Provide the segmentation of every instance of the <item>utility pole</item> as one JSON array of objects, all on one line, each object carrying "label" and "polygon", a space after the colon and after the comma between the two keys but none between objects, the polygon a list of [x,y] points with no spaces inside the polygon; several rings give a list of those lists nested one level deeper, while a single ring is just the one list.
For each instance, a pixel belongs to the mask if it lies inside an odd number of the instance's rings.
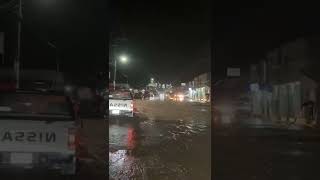
[{"label": "utility pole", "polygon": [[[110,55],[109,57],[112,59],[113,59],[114,63],[113,62],[114,67],[114,71],[113,74],[114,72],[113,79],[113,88],[115,91],[116,79],[116,61],[114,53],[115,54],[115,52],[114,52],[116,47],[117,47],[117,42],[116,44],[114,40],[112,40],[111,44],[110,48],[111,47],[110,51],[109,49]],[[111,35],[111,39],[113,38]]]},{"label": "utility pole", "polygon": [[116,73],[117,61],[115,57],[114,60],[114,67],[115,65],[114,70],[114,78],[113,82],[114,90],[116,89]]},{"label": "utility pole", "polygon": [[59,75],[60,68],[59,70],[59,59],[58,50],[56,46],[57,45],[52,44],[54,43],[48,42],[48,45],[53,48],[55,49],[55,54],[56,68],[56,79],[55,84],[57,87]]},{"label": "utility pole", "polygon": [[21,48],[21,38],[22,22],[23,18],[22,11],[22,0],[19,0],[18,19],[18,26],[17,43],[17,56],[15,60],[15,66],[16,80],[16,88],[19,89],[20,85],[20,68]]},{"label": "utility pole", "polygon": [[5,63],[5,33],[4,32],[0,32],[0,52],[2,56],[1,55],[2,61],[2,65],[6,64]]},{"label": "utility pole", "polygon": [[56,46],[57,45],[55,45],[50,42],[48,42],[48,45],[53,48],[55,49],[55,54],[56,68],[57,73],[61,72],[60,71],[59,57],[58,50]]},{"label": "utility pole", "polygon": [[[114,91],[116,87],[116,77],[117,67],[117,63],[118,57],[116,56],[120,55],[118,53],[118,49],[120,45],[121,45],[123,41],[126,41],[126,38],[122,38],[124,37],[121,38],[117,38],[112,41],[111,48],[112,46],[111,53],[111,58],[114,59],[114,76],[113,81]],[[112,36],[111,38],[113,39]]]}]

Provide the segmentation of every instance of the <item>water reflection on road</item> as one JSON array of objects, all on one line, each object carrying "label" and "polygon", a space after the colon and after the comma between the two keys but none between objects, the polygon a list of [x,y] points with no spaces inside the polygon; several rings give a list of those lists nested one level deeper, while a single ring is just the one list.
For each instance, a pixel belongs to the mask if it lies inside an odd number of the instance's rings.
[{"label": "water reflection on road", "polygon": [[200,117],[196,119],[187,121],[181,120],[164,121],[158,120],[146,120],[141,118],[131,119],[110,119],[109,124],[109,174],[110,178],[121,179],[150,179],[154,180],[161,179],[161,180],[168,179],[210,179],[211,165],[210,167],[211,155],[210,151],[211,149],[210,119]]}]

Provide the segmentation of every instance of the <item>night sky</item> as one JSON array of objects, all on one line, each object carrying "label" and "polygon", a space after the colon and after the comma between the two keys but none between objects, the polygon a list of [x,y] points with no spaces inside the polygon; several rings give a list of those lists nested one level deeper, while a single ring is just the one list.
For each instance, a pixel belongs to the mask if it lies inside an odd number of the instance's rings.
[{"label": "night sky", "polygon": [[[225,68],[229,66],[237,66],[247,68],[250,63],[259,61],[271,49],[302,36],[308,36],[319,32],[319,14],[316,8],[302,8],[299,3],[293,7],[279,2],[263,1],[256,2],[242,1],[236,2],[202,0],[189,2],[172,1],[166,0],[158,2],[143,0],[139,1],[119,0],[111,1],[108,8],[105,0],[86,1],[82,0],[71,0],[67,1],[55,0],[25,0],[22,45],[22,67],[28,68],[55,68],[55,51],[46,44],[49,40],[58,46],[59,58],[62,62],[62,70],[84,75],[93,74],[98,71],[107,69],[108,63],[108,55],[109,33],[122,34],[129,40],[123,47],[129,57],[129,63],[125,65],[119,65],[121,72],[129,76],[129,82],[134,85],[144,86],[152,76],[161,82],[170,83],[177,83],[190,80],[196,75],[203,72],[212,71],[214,75],[225,75]],[[6,32],[7,43],[6,56],[7,66],[12,66],[16,44],[16,19],[12,13],[0,13],[0,30]],[[211,71],[211,62],[214,62],[215,69]]]},{"label": "night sky", "polygon": [[307,37],[315,35],[319,32],[319,26],[317,22],[320,16],[318,10],[315,8],[308,7],[298,4],[290,3],[290,5],[281,2],[269,1],[246,1],[232,2],[232,7],[229,2],[222,2],[220,3],[215,1],[214,7],[213,32],[214,55],[213,57],[216,71],[215,75],[220,77],[225,75],[225,68],[229,66],[235,66],[243,68],[247,71],[249,63],[256,63],[264,57],[268,51],[278,47],[282,44],[292,41],[299,37]]},{"label": "night sky", "polygon": [[129,64],[121,66],[122,72],[128,74],[131,82],[141,85],[152,76],[161,82],[166,83],[177,83],[189,80],[200,73],[206,72],[210,71],[210,63],[211,59],[210,54],[210,22],[211,15],[209,1],[201,0],[196,2],[164,1],[156,1],[158,2],[144,0],[140,1],[131,1],[119,0],[110,5],[113,12],[114,31],[120,31],[128,38],[127,51],[131,56]]},{"label": "night sky", "polygon": [[[96,71],[101,69],[106,70],[108,65],[108,53],[107,49],[108,33],[107,23],[108,18],[107,3],[103,0],[88,1],[82,0],[70,0],[66,1],[56,0],[24,0],[23,16],[24,15],[22,34],[22,55],[21,60],[22,64],[22,68],[43,68],[55,70],[55,50],[47,45],[48,40],[57,46],[61,63],[61,67],[62,71],[78,74],[92,74]],[[6,33],[7,45],[6,54],[7,60],[7,66],[11,66],[15,55],[17,26],[16,17],[13,13],[0,13],[0,29]]]}]

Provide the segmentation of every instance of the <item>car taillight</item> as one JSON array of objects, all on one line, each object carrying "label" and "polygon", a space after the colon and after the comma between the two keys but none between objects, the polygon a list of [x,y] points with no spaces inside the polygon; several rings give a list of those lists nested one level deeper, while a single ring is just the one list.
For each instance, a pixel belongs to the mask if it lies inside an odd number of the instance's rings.
[{"label": "car taillight", "polygon": [[134,107],[134,105],[132,101],[131,103],[131,106],[130,106],[132,110]]},{"label": "car taillight", "polygon": [[68,131],[68,146],[69,150],[75,150],[76,144],[76,130],[73,128],[69,128]]}]

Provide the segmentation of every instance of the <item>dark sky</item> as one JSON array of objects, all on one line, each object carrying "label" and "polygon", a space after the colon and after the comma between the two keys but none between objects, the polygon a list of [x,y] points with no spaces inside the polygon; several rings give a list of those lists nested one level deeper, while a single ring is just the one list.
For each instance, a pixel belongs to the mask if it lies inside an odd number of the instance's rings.
[{"label": "dark sky", "polygon": [[[94,73],[98,67],[107,69],[108,58],[107,53],[108,29],[107,4],[105,0],[85,1],[87,0],[70,0],[66,1],[56,0],[28,0],[24,2],[23,14],[24,16],[22,34],[22,56],[21,60],[23,68],[55,68],[55,50],[47,45],[48,40],[57,46],[59,54],[59,58],[62,63],[62,70],[77,73],[82,72],[82,74],[89,73]],[[0,29],[6,32],[7,44],[8,48],[6,54],[8,65],[12,62],[14,58],[16,45],[17,23],[14,13],[1,14]]]},{"label": "dark sky", "polygon": [[118,0],[111,7],[114,12],[115,31],[120,31],[124,33],[128,39],[127,51],[131,56],[129,65],[123,66],[123,72],[127,73],[132,81],[140,81],[146,78],[154,77],[163,82],[177,82],[189,80],[195,75],[203,72],[210,71],[210,17],[211,9],[208,1],[204,0],[191,2],[183,1],[149,1],[145,0],[139,1],[132,1]]},{"label": "dark sky", "polygon": [[319,32],[319,26],[317,22],[320,16],[318,10],[312,6],[307,7],[302,4],[286,3],[271,1],[241,1],[237,2],[221,1],[220,3],[215,1],[214,8],[213,30],[214,58],[216,74],[225,74],[225,68],[229,66],[237,66],[247,68],[249,63],[255,63],[265,56],[266,53],[274,48],[279,47],[280,45],[294,40],[298,37],[311,36]]},{"label": "dark sky", "polygon": [[[308,35],[319,32],[319,13],[315,6],[303,9],[300,3],[294,6],[278,2],[264,1],[212,1],[206,0],[192,1],[173,1],[165,0],[157,2],[144,0],[137,1],[121,0],[112,0],[108,9],[106,0],[87,1],[83,0],[28,0],[25,1],[22,46],[22,67],[49,67],[54,69],[55,55],[54,49],[47,46],[47,41],[51,41],[57,45],[64,70],[87,74],[106,69],[108,58],[108,26],[116,33],[123,32],[128,39],[126,47],[129,58],[129,64],[120,66],[121,71],[129,76],[129,80],[134,83],[143,85],[149,77],[154,77],[163,82],[177,82],[190,80],[193,76],[199,73],[211,70],[211,60],[215,62],[215,71],[224,73],[226,67],[231,65],[235,66],[248,67],[249,63],[259,61],[267,51],[283,43],[293,40],[297,37]],[[16,20],[14,15],[0,13],[0,30],[6,32],[7,46],[6,54],[8,65],[13,61],[16,44]],[[210,49],[214,49],[212,59]]]}]

